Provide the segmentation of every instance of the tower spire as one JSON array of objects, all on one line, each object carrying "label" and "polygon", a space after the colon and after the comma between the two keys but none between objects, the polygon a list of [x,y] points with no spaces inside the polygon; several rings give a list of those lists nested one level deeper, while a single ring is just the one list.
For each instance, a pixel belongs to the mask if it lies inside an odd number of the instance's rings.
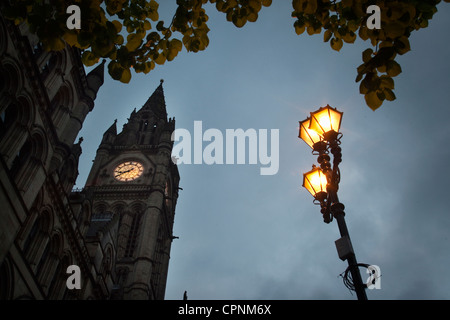
[{"label": "tower spire", "polygon": [[91,89],[94,97],[95,98],[98,92],[99,88],[103,85],[104,79],[104,66],[106,61],[104,58],[101,63],[96,67],[88,73],[86,78],[87,80],[88,88]]},{"label": "tower spire", "polygon": [[160,79],[160,84],[155,90],[144,105],[141,110],[147,110],[151,111],[159,118],[167,119],[167,114],[164,94],[163,85],[164,79]]}]

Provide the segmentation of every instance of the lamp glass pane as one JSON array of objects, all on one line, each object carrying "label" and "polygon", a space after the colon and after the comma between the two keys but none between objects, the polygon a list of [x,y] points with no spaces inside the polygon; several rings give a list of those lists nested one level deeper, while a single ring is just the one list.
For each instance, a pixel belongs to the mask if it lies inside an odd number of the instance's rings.
[{"label": "lamp glass pane", "polygon": [[326,107],[321,108],[317,111],[311,113],[310,129],[315,131],[319,134],[322,135],[327,132],[333,130],[338,133],[339,131],[342,115],[343,113],[336,110],[327,105]]},{"label": "lamp glass pane", "polygon": [[326,176],[325,176],[320,168],[315,168],[309,172],[304,174],[303,177],[303,186],[315,197],[317,193],[322,192],[320,191],[326,192],[327,180]]},{"label": "lamp glass pane", "polygon": [[320,141],[321,140],[321,136],[317,134],[317,132],[313,130],[309,129],[310,123],[310,118],[309,118],[305,120],[301,122],[300,121],[299,138],[300,138],[304,141],[312,148],[315,143]]}]

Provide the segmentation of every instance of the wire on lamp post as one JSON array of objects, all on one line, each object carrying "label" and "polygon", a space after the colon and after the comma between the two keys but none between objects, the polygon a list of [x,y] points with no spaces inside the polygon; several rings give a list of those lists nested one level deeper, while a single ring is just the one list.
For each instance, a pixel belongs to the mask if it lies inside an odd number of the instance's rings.
[{"label": "wire on lamp post", "polygon": [[[353,283],[351,288],[355,290],[359,300],[367,300],[367,296],[365,290],[368,286],[363,283],[359,270],[359,265],[352,247],[351,241],[345,220],[344,205],[339,202],[337,192],[339,187],[340,177],[339,164],[342,160],[342,155],[340,145],[340,140],[342,135],[339,131],[343,113],[328,105],[314,112],[305,120],[300,122],[299,137],[309,145],[313,150],[313,154],[318,155],[317,160],[320,166],[319,168],[313,165],[313,169],[303,175],[303,186],[314,196],[314,203],[321,205],[321,211],[325,223],[330,223],[333,219],[336,219],[341,237],[335,243],[338,250],[338,254],[341,260],[347,260]],[[331,162],[330,153],[333,155],[333,161]]]}]

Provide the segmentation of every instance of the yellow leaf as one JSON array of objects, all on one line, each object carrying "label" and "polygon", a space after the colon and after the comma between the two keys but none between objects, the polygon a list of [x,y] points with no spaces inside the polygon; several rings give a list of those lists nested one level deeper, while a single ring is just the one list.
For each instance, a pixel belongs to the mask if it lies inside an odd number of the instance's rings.
[{"label": "yellow leaf", "polygon": [[119,21],[115,20],[113,21],[112,22],[118,34],[122,29],[122,25]]},{"label": "yellow leaf", "polygon": [[135,50],[140,46],[142,39],[138,34],[129,34],[127,37],[127,42],[126,47],[128,50],[129,51],[133,51]]},{"label": "yellow leaf", "polygon": [[379,98],[376,92],[374,91],[368,92],[370,93],[365,94],[365,99],[366,103],[371,109],[375,111],[377,109],[382,105],[383,101],[379,99]]},{"label": "yellow leaf", "polygon": [[254,12],[251,12],[248,16],[248,18],[247,16],[248,21],[252,22],[256,22],[258,18],[258,13]]},{"label": "yellow leaf", "polygon": [[121,77],[120,80],[123,83],[129,83],[131,79],[131,73],[129,69],[124,69]]},{"label": "yellow leaf", "polygon": [[395,61],[393,60],[389,60],[387,63],[386,67],[387,71],[387,75],[391,77],[395,77],[396,76],[402,72],[401,66]]},{"label": "yellow leaf", "polygon": [[384,89],[384,95],[385,93],[386,100],[391,101],[395,100],[396,98],[395,94],[394,93],[391,89],[387,88]]},{"label": "yellow leaf", "polygon": [[333,49],[337,51],[340,51],[341,47],[342,49],[343,43],[342,39],[338,38],[339,39],[333,38],[332,38],[330,42],[330,44],[332,48]]},{"label": "yellow leaf", "polygon": [[301,35],[305,30],[306,29],[305,26],[306,25],[300,26],[297,24],[295,24],[295,31],[297,35]]},{"label": "yellow leaf", "polygon": [[243,27],[246,23],[247,22],[247,18],[245,16],[243,17],[238,17],[237,15],[233,15],[232,20],[233,24],[237,27],[239,28]]},{"label": "yellow leaf", "polygon": [[59,51],[64,49],[66,44],[59,38],[50,38],[47,43],[47,49],[53,51]]},{"label": "yellow leaf", "polygon": [[157,58],[153,60],[155,61],[154,62],[160,65],[164,64],[166,60],[166,57],[161,53],[159,53]]},{"label": "yellow leaf", "polygon": [[66,32],[63,37],[66,42],[69,46],[76,46],[78,43],[78,37],[77,33],[73,32]]},{"label": "yellow leaf", "polygon": [[327,29],[324,33],[324,42],[328,42],[330,39],[332,35],[332,31],[328,29],[328,31]]},{"label": "yellow leaf", "polygon": [[182,49],[182,43],[181,41],[177,39],[174,39],[170,42],[170,46],[174,48],[179,51],[183,50]]},{"label": "yellow leaf", "polygon": [[90,51],[84,51],[82,55],[81,59],[84,65],[88,67],[91,66],[95,65],[98,61],[98,58]]},{"label": "yellow leaf", "polygon": [[118,34],[116,37],[115,42],[116,44],[121,45],[124,43],[124,39],[122,35]]}]

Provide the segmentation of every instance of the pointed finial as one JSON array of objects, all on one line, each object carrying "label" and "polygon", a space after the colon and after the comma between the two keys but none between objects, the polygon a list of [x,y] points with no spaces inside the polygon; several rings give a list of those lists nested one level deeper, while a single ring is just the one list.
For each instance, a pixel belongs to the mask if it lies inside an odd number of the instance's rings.
[{"label": "pointed finial", "polygon": [[114,122],[115,125],[117,123],[117,119],[115,119]]},{"label": "pointed finial", "polygon": [[160,80],[161,85],[164,81],[164,79],[160,79]]}]

